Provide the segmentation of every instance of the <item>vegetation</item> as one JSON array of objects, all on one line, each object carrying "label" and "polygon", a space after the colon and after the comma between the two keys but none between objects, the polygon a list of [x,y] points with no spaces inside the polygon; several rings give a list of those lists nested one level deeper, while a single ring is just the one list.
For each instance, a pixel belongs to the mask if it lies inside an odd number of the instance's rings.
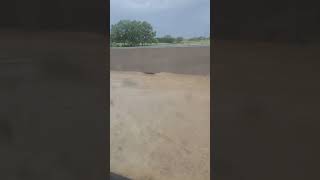
[{"label": "vegetation", "polygon": [[202,36],[199,37],[195,37],[188,39],[191,41],[198,41],[210,39]]},{"label": "vegetation", "polygon": [[173,37],[170,35],[166,35],[162,37],[156,37],[156,31],[154,31],[152,25],[145,21],[138,21],[122,20],[117,23],[111,26],[110,43],[111,47],[132,47],[136,46],[157,45],[183,44],[186,45],[210,45],[210,37],[203,37],[203,36],[186,39],[182,37]]},{"label": "vegetation", "polygon": [[175,38],[169,35],[167,35],[163,37],[157,38],[159,44],[160,43],[181,43],[184,39],[183,37],[179,37]]},{"label": "vegetation", "polygon": [[210,37],[194,37],[183,41],[181,42],[185,44],[196,45],[210,45]]},{"label": "vegetation", "polygon": [[155,39],[156,33],[153,29],[153,27],[148,22],[144,21],[143,22],[139,21],[121,20],[116,24],[111,26],[111,32],[110,37],[111,41],[111,45],[121,44],[123,46],[138,46],[142,45],[143,46],[147,44],[156,43]]},{"label": "vegetation", "polygon": [[174,43],[175,42],[175,38],[169,35],[165,35],[167,36],[157,38],[159,44],[160,43]]},{"label": "vegetation", "polygon": [[176,43],[180,43],[185,39],[182,37],[177,37],[176,39]]}]

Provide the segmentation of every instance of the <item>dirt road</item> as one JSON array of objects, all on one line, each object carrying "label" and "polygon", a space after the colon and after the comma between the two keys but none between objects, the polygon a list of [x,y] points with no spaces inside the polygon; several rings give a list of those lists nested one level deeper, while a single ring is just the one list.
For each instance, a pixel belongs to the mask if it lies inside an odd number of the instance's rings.
[{"label": "dirt road", "polygon": [[111,165],[111,171],[138,180],[204,180],[209,179],[210,171],[210,82],[209,76],[179,75],[163,73],[151,75],[141,73],[125,72],[111,72],[111,100],[110,104],[111,110],[111,147],[110,151]]}]

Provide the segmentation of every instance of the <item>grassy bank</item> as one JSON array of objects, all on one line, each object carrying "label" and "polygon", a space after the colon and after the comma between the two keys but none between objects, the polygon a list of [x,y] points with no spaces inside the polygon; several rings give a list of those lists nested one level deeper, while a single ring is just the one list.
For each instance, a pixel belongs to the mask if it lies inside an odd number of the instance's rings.
[{"label": "grassy bank", "polygon": [[[203,46],[210,46],[210,40],[206,39],[207,40],[185,40],[179,43],[154,43],[146,45],[144,46],[162,46],[160,47],[165,46],[198,46],[196,45]],[[118,43],[111,45],[111,47],[122,47],[122,44],[121,43]]]}]

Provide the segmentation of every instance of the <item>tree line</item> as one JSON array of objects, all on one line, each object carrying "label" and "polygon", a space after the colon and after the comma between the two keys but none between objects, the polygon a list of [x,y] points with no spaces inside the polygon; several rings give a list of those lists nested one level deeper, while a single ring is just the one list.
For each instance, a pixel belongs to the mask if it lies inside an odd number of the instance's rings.
[{"label": "tree line", "polygon": [[[166,35],[162,37],[156,37],[156,32],[153,28],[151,24],[145,21],[127,20],[120,20],[119,22],[111,26],[110,40],[111,46],[121,46],[125,47],[142,46],[148,45],[156,43],[180,43],[185,40],[183,37],[176,37],[176,38],[169,35]],[[192,41],[202,40],[209,39],[205,37],[193,37],[195,38],[186,39]]]}]

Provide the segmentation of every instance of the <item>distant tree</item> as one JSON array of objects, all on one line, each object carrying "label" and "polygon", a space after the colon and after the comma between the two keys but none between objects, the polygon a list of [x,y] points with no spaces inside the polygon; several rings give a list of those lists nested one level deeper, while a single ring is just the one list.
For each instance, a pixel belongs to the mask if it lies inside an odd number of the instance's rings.
[{"label": "distant tree", "polygon": [[152,43],[157,43],[155,44],[159,43],[159,40],[156,38],[154,38],[152,41]]},{"label": "distant tree", "polygon": [[201,36],[200,35],[199,40],[206,40],[207,38],[203,36]]},{"label": "distant tree", "polygon": [[180,43],[185,39],[182,37],[177,37],[176,39],[176,43]]},{"label": "distant tree", "polygon": [[143,22],[134,20],[135,21],[125,20],[121,20],[116,24],[112,25],[111,28],[110,38],[112,43],[120,43],[124,46],[136,46],[143,45],[154,42],[155,40],[156,32],[154,31],[152,26],[148,22],[144,21]]},{"label": "distant tree", "polygon": [[199,37],[195,37],[188,39],[191,41],[195,41],[204,40],[208,39],[208,38],[201,36]]},{"label": "distant tree", "polygon": [[175,42],[175,38],[169,35],[165,35],[164,37],[158,38],[159,43],[174,43]]},{"label": "distant tree", "polygon": [[195,41],[199,39],[196,37],[191,37],[193,38],[189,38],[189,41]]}]

